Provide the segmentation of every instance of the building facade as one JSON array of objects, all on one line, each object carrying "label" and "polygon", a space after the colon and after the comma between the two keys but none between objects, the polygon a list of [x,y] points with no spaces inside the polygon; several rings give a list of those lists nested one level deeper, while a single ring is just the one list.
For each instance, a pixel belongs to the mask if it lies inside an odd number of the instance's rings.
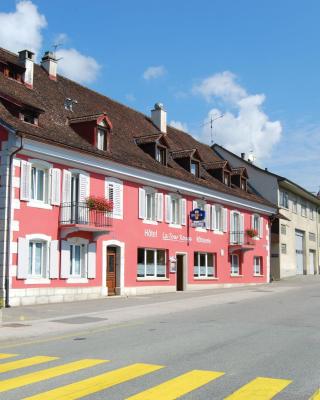
[{"label": "building facade", "polygon": [[[208,146],[201,144],[185,133],[166,125],[166,114],[162,105],[156,104],[150,118],[57,75],[54,56],[46,54],[40,66],[33,63],[32,52],[21,52],[18,56],[1,49],[0,54],[0,68],[1,224],[0,248],[1,294],[4,303],[8,306],[87,299],[110,295],[130,295],[265,283],[269,281],[270,269],[270,217],[277,211],[271,203],[249,191],[246,184],[247,175],[242,169],[235,177],[240,183],[232,186],[231,179],[217,178],[216,171],[225,171]],[[189,216],[192,209],[205,211],[205,226],[195,227]],[[34,79],[26,85],[25,75],[31,64]],[[107,199],[113,210],[105,208]]]},{"label": "building facade", "polygon": [[278,205],[279,215],[273,222],[271,230],[271,278],[276,280],[287,277],[304,274],[309,275],[319,274],[319,214],[320,200],[319,198],[293,182],[285,178],[262,169],[242,158],[237,156],[229,151],[216,144],[212,147],[216,154],[229,161],[231,165],[241,165],[246,167],[250,178],[249,182],[255,191],[273,203]]}]

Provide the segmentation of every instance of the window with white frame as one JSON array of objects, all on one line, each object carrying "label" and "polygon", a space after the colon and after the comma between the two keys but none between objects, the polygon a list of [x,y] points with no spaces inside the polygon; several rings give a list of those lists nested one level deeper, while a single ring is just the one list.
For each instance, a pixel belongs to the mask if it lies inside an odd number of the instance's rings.
[{"label": "window with white frame", "polygon": [[223,230],[223,207],[218,205],[215,205],[214,210],[215,214],[214,225],[214,230],[222,232]]},{"label": "window with white frame", "polygon": [[112,216],[117,219],[122,219],[123,217],[123,183],[121,180],[114,178],[110,177],[106,177],[105,180],[105,196],[108,200],[112,201],[113,205]]},{"label": "window with white frame", "polygon": [[200,252],[194,252],[194,277],[197,278],[211,278],[216,277],[216,254],[212,253]]},{"label": "window with white frame", "polygon": [[86,273],[86,269],[87,245],[83,244],[70,244],[70,277],[80,278],[81,277],[85,277]]},{"label": "window with white frame", "polygon": [[311,232],[309,232],[309,240],[315,242],[316,242],[316,237],[315,233]]},{"label": "window with white frame", "polygon": [[148,221],[154,222],[159,221],[163,221],[163,194],[157,191],[153,188],[147,187],[139,188],[139,218],[140,218],[147,222]]},{"label": "window with white frame", "polygon": [[306,217],[307,217],[307,206],[305,201],[303,200],[301,200],[301,216]]},{"label": "window with white frame", "polygon": [[231,275],[240,275],[240,268],[239,255],[235,254],[231,254],[230,257],[230,263],[231,271]]},{"label": "window with white frame", "polygon": [[255,256],[254,259],[254,275],[262,275],[262,257],[258,256]]},{"label": "window with white frame", "polygon": [[166,250],[161,249],[138,248],[137,257],[137,278],[166,278]]},{"label": "window with white frame", "polygon": [[309,214],[310,220],[314,220],[315,218],[315,212],[313,207],[311,205],[310,208],[310,213]]},{"label": "window with white frame", "polygon": [[297,200],[297,197],[293,197],[292,200],[292,212],[297,213],[297,202],[298,204]]},{"label": "window with white frame", "polygon": [[256,214],[254,214],[253,217],[253,224],[252,228],[257,231],[258,234],[260,230],[260,216]]},{"label": "window with white frame", "polygon": [[47,259],[48,251],[48,242],[41,240],[29,240],[29,256],[28,273],[28,277],[33,278],[42,278],[46,277],[47,273],[48,263]]},{"label": "window with white frame", "polygon": [[282,243],[281,246],[281,253],[283,254],[287,254],[287,245],[284,243]]},{"label": "window with white frame", "polygon": [[32,166],[31,173],[31,199],[35,201],[39,201],[41,202],[48,203],[48,170],[34,166]]},{"label": "window with white frame", "polygon": [[97,133],[96,144],[98,149],[103,151],[107,150],[107,133],[106,129],[103,128],[99,126],[98,128],[97,126]]},{"label": "window with white frame", "polygon": [[280,206],[288,209],[289,205],[288,193],[286,191],[280,190],[279,196],[280,198],[279,197],[279,202]]},{"label": "window with white frame", "polygon": [[244,241],[244,215],[240,213],[237,211],[231,211],[230,214],[230,243],[233,244],[242,244]]},{"label": "window with white frame", "polygon": [[165,196],[166,210],[166,222],[176,226],[185,225],[186,225],[186,199],[184,199],[178,194],[173,193]]},{"label": "window with white frame", "polygon": [[286,235],[286,225],[285,224],[281,224],[281,233],[282,235]]}]

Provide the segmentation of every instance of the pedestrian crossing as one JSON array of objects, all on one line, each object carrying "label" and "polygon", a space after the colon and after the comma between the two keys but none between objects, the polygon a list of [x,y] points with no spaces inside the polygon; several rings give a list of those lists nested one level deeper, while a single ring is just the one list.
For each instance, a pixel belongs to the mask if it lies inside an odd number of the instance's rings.
[{"label": "pedestrian crossing", "polygon": [[[111,360],[97,359],[83,359],[62,364],[59,357],[43,356],[36,356],[7,361],[20,356],[16,354],[0,354],[0,373],[7,373],[17,370],[23,370],[23,373],[17,376],[0,380],[0,393],[4,393],[62,376],[70,374],[96,366],[106,364]],[[126,382],[149,375],[165,368],[165,366],[154,364],[137,363],[115,369],[68,384],[52,388],[25,398],[23,400],[73,400],[84,398],[107,389]],[[174,400],[190,393],[218,379],[223,379],[225,373],[220,371],[196,370],[191,370],[152,387],[146,387],[141,391],[130,396],[125,400]],[[276,398],[281,393],[293,382],[290,380],[265,377],[257,377],[224,398],[226,400],[268,400]],[[48,367],[32,372],[25,373],[24,369],[52,362],[56,361],[60,365]],[[320,400],[320,390],[318,389],[308,400]]]}]

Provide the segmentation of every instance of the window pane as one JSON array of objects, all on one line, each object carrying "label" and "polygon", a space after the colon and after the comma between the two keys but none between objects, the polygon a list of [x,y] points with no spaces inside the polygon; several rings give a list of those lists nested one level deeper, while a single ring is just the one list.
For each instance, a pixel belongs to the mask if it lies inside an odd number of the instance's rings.
[{"label": "window pane", "polygon": [[206,254],[204,253],[200,253],[200,258],[199,256],[200,260],[200,266],[202,267],[204,266],[205,268],[206,262]]},{"label": "window pane", "polygon": [[157,253],[157,264],[160,265],[165,265],[165,250],[158,250]]},{"label": "window pane", "polygon": [[209,277],[213,277],[214,276],[214,272],[213,274],[214,268],[212,266],[208,266],[207,270],[208,272],[207,276]]},{"label": "window pane", "polygon": [[37,170],[37,200],[43,201],[44,199],[44,171],[42,170]]},{"label": "window pane", "polygon": [[215,228],[220,231],[221,229],[222,231],[222,212],[221,207],[217,206],[216,206],[215,210],[216,214],[216,226]]},{"label": "window pane", "polygon": [[140,248],[138,250],[138,264],[144,264],[144,249]]},{"label": "window pane", "polygon": [[207,253],[207,264],[209,268],[209,266],[212,267],[213,265],[213,254],[211,253]]},{"label": "window pane", "polygon": [[198,252],[194,252],[194,266],[198,266]]},{"label": "window pane", "polygon": [[33,167],[32,169],[31,176],[31,197],[32,199],[36,199],[36,168]]},{"label": "window pane", "polygon": [[155,274],[155,265],[154,258],[155,255],[153,250],[146,250],[146,275],[149,276],[154,276]]},{"label": "window pane", "polygon": [[74,274],[76,275],[80,275],[81,273],[81,248],[79,245],[75,245],[77,246],[74,246]]},{"label": "window pane", "polygon": [[141,248],[139,248],[138,251],[138,259],[137,276],[140,277],[145,277],[145,249]]},{"label": "window pane", "polygon": [[29,267],[28,271],[29,275],[32,275],[32,271],[33,257],[33,243],[31,242],[29,242]]},{"label": "window pane", "polygon": [[43,250],[43,244],[41,243],[35,243],[35,263],[34,274],[38,276],[40,276],[42,272],[42,268]]}]

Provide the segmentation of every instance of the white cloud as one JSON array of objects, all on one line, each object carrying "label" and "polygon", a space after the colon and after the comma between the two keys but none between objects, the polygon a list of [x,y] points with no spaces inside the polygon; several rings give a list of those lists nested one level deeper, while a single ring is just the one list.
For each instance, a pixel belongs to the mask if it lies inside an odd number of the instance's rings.
[{"label": "white cloud", "polygon": [[264,94],[251,95],[240,85],[236,81],[236,76],[229,71],[225,71],[214,75],[205,79],[198,85],[193,88],[193,93],[201,95],[209,102],[213,100],[222,102],[223,110],[219,108],[213,108],[209,111],[200,139],[206,143],[210,143],[211,136],[210,119],[215,118],[223,113],[225,115],[213,122],[213,141],[224,146],[237,154],[243,152],[247,153],[252,149],[258,161],[270,157],[272,148],[281,139],[282,127],[280,121],[271,121],[262,108],[265,98]]},{"label": "white cloud", "polygon": [[146,69],[143,74],[143,77],[145,80],[156,79],[162,76],[166,73],[166,68],[165,70],[164,66],[151,66]]},{"label": "white cloud", "polygon": [[169,125],[175,128],[183,131],[186,132],[188,131],[188,128],[186,123],[183,123],[179,121],[171,120]]},{"label": "white cloud", "polygon": [[56,54],[58,59],[60,59],[58,63],[58,72],[63,75],[70,79],[74,80],[80,83],[91,83],[96,79],[98,74],[101,67],[94,58],[82,54],[73,48],[68,49],[62,49],[58,50]]},{"label": "white cloud", "polygon": [[46,27],[47,23],[45,16],[39,13],[37,6],[28,0],[24,0],[17,3],[15,11],[10,13],[0,13],[0,46],[15,52],[25,49],[38,53],[42,44],[42,29]]}]

